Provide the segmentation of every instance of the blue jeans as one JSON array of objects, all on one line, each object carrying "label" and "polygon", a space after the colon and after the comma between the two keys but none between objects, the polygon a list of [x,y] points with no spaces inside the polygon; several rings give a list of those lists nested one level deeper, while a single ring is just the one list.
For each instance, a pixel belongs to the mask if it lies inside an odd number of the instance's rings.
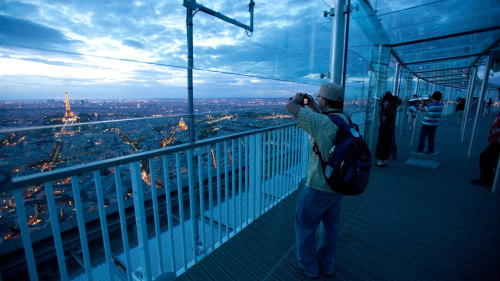
[{"label": "blue jeans", "polygon": [[[296,255],[299,267],[304,271],[314,275],[319,274],[320,271],[327,274],[332,274],[334,266],[334,256],[339,234],[340,212],[343,195],[336,193],[329,193],[316,190],[305,186],[300,194],[297,203],[295,224],[296,226]],[[324,226],[321,236],[321,240],[317,249],[315,232],[321,221]]]},{"label": "blue jeans", "polygon": [[435,134],[437,126],[429,125],[422,125],[421,132],[420,131],[418,150],[416,151],[423,152],[424,146],[425,146],[425,142],[426,136],[428,139],[428,148],[427,152],[430,153],[434,153],[434,142]]}]

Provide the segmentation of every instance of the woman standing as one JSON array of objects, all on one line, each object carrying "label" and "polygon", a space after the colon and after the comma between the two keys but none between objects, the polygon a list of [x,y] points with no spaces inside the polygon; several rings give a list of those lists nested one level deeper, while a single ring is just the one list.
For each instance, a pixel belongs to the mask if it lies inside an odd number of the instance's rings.
[{"label": "woman standing", "polygon": [[382,100],[380,115],[380,122],[378,138],[376,150],[376,156],[377,160],[376,165],[378,167],[383,167],[387,166],[387,159],[389,158],[391,146],[391,140],[394,132],[395,120],[395,106],[393,102],[393,97],[391,92],[386,92]]}]

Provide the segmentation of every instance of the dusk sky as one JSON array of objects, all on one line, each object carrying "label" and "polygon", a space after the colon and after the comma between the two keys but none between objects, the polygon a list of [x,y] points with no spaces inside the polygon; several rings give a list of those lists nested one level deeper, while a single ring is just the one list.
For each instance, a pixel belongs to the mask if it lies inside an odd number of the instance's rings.
[{"label": "dusk sky", "polygon": [[[186,9],[180,0],[156,1],[102,1],[98,0],[72,1],[63,0],[37,1],[10,1],[1,0],[0,6],[0,99],[49,98],[62,99],[67,89],[71,98],[181,98],[187,97],[186,82],[186,72],[187,58],[185,21]],[[195,70],[195,98],[224,96],[229,97],[249,96],[264,97],[288,96],[296,90],[315,91],[320,83],[319,73],[328,71],[328,50],[330,43],[328,35],[322,40],[314,37],[321,32],[329,33],[331,19],[321,16],[322,11],[329,8],[323,1],[309,1],[305,4],[298,1],[283,1],[257,2],[255,10],[255,33],[249,38],[244,30],[200,12],[195,15],[194,22],[195,68],[200,69],[250,75],[245,76]],[[199,1],[197,2],[249,25],[248,1]],[[287,83],[283,81],[299,81],[306,84]],[[313,60],[324,60],[323,66]],[[282,81],[256,78],[267,77]],[[314,10],[317,15],[311,15],[310,10]],[[313,25],[303,23],[312,20]],[[318,30],[311,34],[313,28]]]},{"label": "dusk sky", "polygon": [[[0,100],[64,98],[64,91],[68,91],[71,99],[186,98],[186,70],[187,60],[186,37],[186,9],[180,0],[155,1],[91,0],[0,0]],[[287,97],[297,91],[315,92],[324,80],[319,75],[328,71],[330,41],[331,17],[323,17],[323,13],[333,1],[312,1],[291,0],[287,1],[256,1],[254,34],[249,38],[244,30],[199,11],[194,18],[194,94],[194,98],[221,97]],[[198,3],[231,17],[245,24],[249,24],[248,1],[234,0],[202,1]],[[420,2],[406,0],[390,7],[379,4],[378,11],[387,12]],[[367,83],[368,77],[348,76],[348,82]],[[351,36],[350,40],[364,43],[362,36]],[[349,67],[359,69],[361,74],[366,72],[351,61]],[[368,59],[367,54],[357,53],[360,61]],[[355,35],[357,31],[354,25],[351,32]]]}]

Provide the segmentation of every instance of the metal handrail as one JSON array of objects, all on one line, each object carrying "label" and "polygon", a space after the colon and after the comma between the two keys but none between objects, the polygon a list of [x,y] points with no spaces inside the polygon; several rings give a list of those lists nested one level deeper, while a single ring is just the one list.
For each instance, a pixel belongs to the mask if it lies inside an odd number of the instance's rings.
[{"label": "metal handrail", "polygon": [[172,153],[184,151],[220,142],[227,141],[273,130],[295,126],[297,122],[260,129],[253,130],[215,138],[193,142],[165,148],[153,150],[115,158],[98,161],[91,163],[64,168],[54,170],[25,176],[15,177],[12,180],[12,185],[3,188],[2,191],[9,191],[31,185],[39,184],[61,178],[85,173],[115,166],[117,166],[164,155]]},{"label": "metal handrail", "polygon": [[[37,259],[40,255],[38,234],[36,241],[32,237],[27,219],[27,203],[23,197],[23,188],[34,186],[45,188],[51,232],[45,224],[41,229],[47,229],[49,236],[42,237],[44,241],[54,240],[50,258],[58,263],[60,279],[67,280],[70,275],[86,275],[90,280],[96,267],[90,262],[97,257],[104,259],[104,263],[97,266],[103,268],[109,281],[115,278],[133,280],[138,278],[151,281],[158,273],[178,276],[216,249],[294,191],[307,171],[308,152],[310,148],[306,133],[298,128],[294,123],[249,131],[101,161],[15,178],[11,186],[2,191],[12,191],[27,268],[21,270],[33,280],[38,280]],[[71,225],[60,222],[54,191],[62,183],[67,192],[72,192],[74,205],[72,215],[76,215],[78,229],[73,221]],[[68,246],[81,249],[83,258],[77,257],[84,272],[68,264],[66,260]],[[127,217],[133,207],[137,235],[136,242],[129,242]],[[110,244],[120,242],[118,236],[111,234],[119,227],[122,235],[123,254],[115,258]],[[150,187],[144,186],[143,172],[147,169],[140,163],[149,162]],[[88,247],[90,242],[102,239],[104,254]],[[88,188],[96,194],[89,200],[82,200],[80,193]],[[80,244],[68,234],[68,226],[78,231]],[[14,269],[18,261],[2,265],[4,272]],[[139,255],[138,264],[130,262],[134,253]],[[64,178],[70,178],[71,186],[58,181]],[[123,190],[128,190],[132,198],[124,198]],[[157,180],[163,180],[163,189],[158,188]],[[114,168],[113,175],[101,172]],[[157,261],[151,261],[154,254],[161,258]],[[166,214],[168,225],[160,219]],[[112,177],[117,193],[112,192]],[[20,245],[18,241],[8,241],[12,244]],[[100,232],[94,228],[98,221]],[[115,215],[119,215],[119,225]],[[178,223],[172,221],[177,216]],[[121,264],[117,270],[116,262]]]}]

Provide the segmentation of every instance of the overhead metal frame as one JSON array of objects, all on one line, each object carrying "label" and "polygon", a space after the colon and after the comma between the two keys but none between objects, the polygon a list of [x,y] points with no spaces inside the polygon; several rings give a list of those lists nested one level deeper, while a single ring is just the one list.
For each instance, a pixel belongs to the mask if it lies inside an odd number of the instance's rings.
[{"label": "overhead metal frame", "polygon": [[422,43],[439,40],[452,38],[462,36],[486,32],[494,31],[496,30],[500,30],[500,26],[492,26],[494,27],[490,27],[467,31],[444,35],[415,40],[397,43],[389,44],[385,44],[384,47],[388,47],[393,48],[397,47]]},{"label": "overhead metal frame", "polygon": [[461,73],[459,74],[449,74],[443,75],[427,76],[422,76],[422,77],[427,79],[431,78],[435,78],[450,77],[463,76],[467,76],[467,73]]},{"label": "overhead metal frame", "polygon": [[468,77],[463,77],[465,78],[460,78],[446,79],[430,80],[426,80],[429,82],[434,83],[439,82],[443,82],[458,81],[459,82],[463,80],[466,81],[470,80],[469,79]]},{"label": "overhead metal frame", "polygon": [[455,60],[473,57],[480,56],[483,54],[481,53],[475,53],[477,54],[472,54],[464,55],[449,57],[439,58],[427,60],[416,61],[404,63],[406,65],[411,65],[429,63],[434,62],[451,60]]},{"label": "overhead metal frame", "polygon": [[415,72],[418,73],[423,73],[432,72],[447,71],[461,69],[467,69],[467,72],[470,67],[468,64],[467,66],[459,67],[448,68],[432,70],[427,70]]}]

